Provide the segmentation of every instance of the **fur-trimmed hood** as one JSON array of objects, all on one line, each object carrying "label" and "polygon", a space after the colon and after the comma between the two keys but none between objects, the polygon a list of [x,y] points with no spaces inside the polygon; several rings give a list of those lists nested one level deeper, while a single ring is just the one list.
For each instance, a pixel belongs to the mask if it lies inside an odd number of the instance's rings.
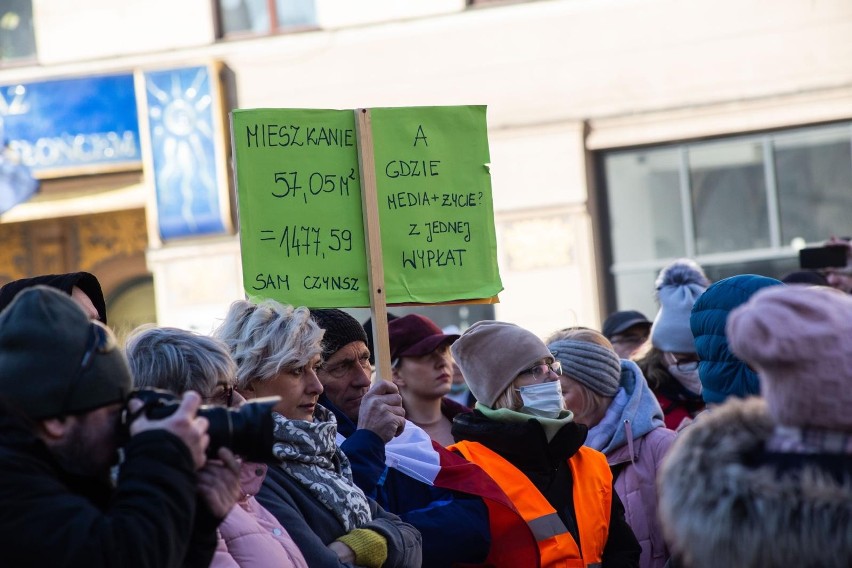
[{"label": "fur-trimmed hood", "polygon": [[790,463],[789,456],[768,454],[764,449],[766,440],[771,436],[774,426],[761,399],[752,398],[744,400],[731,399],[724,405],[706,412],[682,432],[664,462],[659,476],[660,514],[665,536],[671,551],[687,567],[735,566],[740,568],[809,567],[852,567],[852,455],[796,455],[797,467],[780,471],[779,462]]}]

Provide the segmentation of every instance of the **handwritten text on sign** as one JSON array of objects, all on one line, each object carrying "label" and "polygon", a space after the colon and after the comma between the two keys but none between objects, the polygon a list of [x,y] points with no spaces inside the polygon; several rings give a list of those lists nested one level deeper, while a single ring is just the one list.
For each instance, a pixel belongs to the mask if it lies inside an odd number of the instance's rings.
[{"label": "handwritten text on sign", "polygon": [[371,110],[375,154],[381,234],[388,302],[432,302],[450,299],[488,298],[497,294],[502,288],[497,268],[494,224],[490,181],[485,106],[468,107],[433,107],[379,108]]},{"label": "handwritten text on sign", "polygon": [[[369,305],[354,114],[350,111],[322,110],[260,109],[233,111],[232,128],[240,213],[244,282],[248,295],[256,299],[270,297],[286,303],[316,307],[352,307]],[[484,107],[417,107],[401,109],[372,109],[373,137],[387,299],[389,303],[434,302],[493,297],[502,288],[497,270]]]},{"label": "handwritten text on sign", "polygon": [[234,111],[232,122],[240,213],[244,284],[247,294],[256,299],[268,297],[287,303],[315,307],[369,305],[354,116],[351,111],[258,109]]}]

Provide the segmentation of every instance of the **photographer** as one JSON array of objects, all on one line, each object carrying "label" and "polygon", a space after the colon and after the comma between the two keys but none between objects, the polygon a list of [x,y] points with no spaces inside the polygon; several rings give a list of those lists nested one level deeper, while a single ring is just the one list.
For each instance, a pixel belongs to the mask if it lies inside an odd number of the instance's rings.
[{"label": "photographer", "polygon": [[[187,393],[175,412],[161,421],[138,417],[126,431],[121,422],[122,412],[131,384],[129,369],[108,328],[90,320],[69,295],[48,287],[38,286],[21,291],[0,315],[0,396],[6,398],[0,408],[0,541],[3,566],[99,567],[104,566],[143,567],[208,566],[215,547],[216,514],[206,506],[197,506],[197,492],[205,493],[205,502],[223,507],[230,497],[220,490],[227,477],[220,475],[206,481],[196,481],[196,471],[206,463],[207,420],[195,416],[201,401],[197,393]],[[110,470],[123,444],[124,459],[115,486],[111,483]],[[131,399],[127,410],[136,412],[143,403]]]}]

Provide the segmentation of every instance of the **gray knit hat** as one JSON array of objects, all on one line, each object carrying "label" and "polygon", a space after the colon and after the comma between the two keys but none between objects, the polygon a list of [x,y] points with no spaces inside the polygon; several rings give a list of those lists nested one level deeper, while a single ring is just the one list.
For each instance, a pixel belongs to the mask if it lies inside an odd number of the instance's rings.
[{"label": "gray knit hat", "polygon": [[696,353],[694,340],[690,326],[691,311],[695,302],[710,284],[701,267],[691,259],[680,259],[670,264],[661,271],[656,282],[656,294],[660,307],[651,329],[651,339],[653,346],[664,352],[685,353]]},{"label": "gray knit hat", "polygon": [[470,390],[479,403],[492,408],[495,402],[504,391],[510,387],[516,377],[525,370],[530,368],[537,360],[553,357],[546,345],[532,332],[510,323],[490,320],[478,321],[465,331],[451,347],[452,354],[461,371]]},{"label": "gray knit hat", "polygon": [[621,370],[620,358],[613,350],[592,342],[569,339],[562,339],[548,344],[549,349],[562,366],[563,374],[569,376],[598,394],[608,397],[614,397],[618,392]]},{"label": "gray knit hat", "polygon": [[90,322],[87,316],[70,296],[54,288],[39,285],[22,290],[0,314],[0,393],[33,419],[49,418],[83,413],[117,402],[124,402],[131,389],[131,376],[124,354],[116,345],[112,332],[99,322]]}]

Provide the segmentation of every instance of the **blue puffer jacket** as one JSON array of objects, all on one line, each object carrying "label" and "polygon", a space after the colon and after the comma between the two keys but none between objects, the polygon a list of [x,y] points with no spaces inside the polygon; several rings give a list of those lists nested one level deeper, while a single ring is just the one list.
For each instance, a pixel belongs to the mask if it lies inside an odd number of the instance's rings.
[{"label": "blue puffer jacket", "polygon": [[699,364],[699,375],[703,390],[702,395],[706,403],[720,403],[730,396],[743,397],[760,394],[758,375],[730,351],[725,331],[726,320],[731,311],[748,300],[753,294],[764,287],[783,284],[776,279],[750,274],[744,274],[723,279],[713,284],[698,298],[691,312],[690,325],[695,341],[696,351],[701,360]]}]

